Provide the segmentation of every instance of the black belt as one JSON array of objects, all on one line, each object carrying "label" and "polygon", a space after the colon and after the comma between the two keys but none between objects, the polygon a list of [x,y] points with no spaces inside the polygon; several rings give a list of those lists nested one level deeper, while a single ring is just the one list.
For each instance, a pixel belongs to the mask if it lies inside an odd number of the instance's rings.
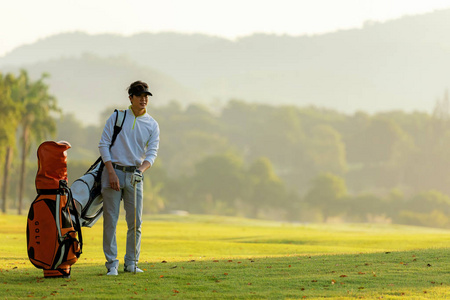
[{"label": "black belt", "polygon": [[120,170],[124,172],[133,172],[137,169],[136,168],[135,166],[121,166],[114,163],[112,163],[113,167],[116,169]]}]

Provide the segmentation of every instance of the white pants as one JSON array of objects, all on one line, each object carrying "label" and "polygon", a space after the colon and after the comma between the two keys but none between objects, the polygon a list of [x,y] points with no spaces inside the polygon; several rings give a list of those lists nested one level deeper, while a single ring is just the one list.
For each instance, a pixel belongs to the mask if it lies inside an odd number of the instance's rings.
[{"label": "white pants", "polygon": [[[126,216],[127,228],[126,253],[124,259],[125,266],[134,266],[139,261],[141,240],[142,209],[143,203],[143,180],[136,185],[136,213],[135,215],[134,192],[134,186],[130,183],[133,172],[125,172],[115,169],[117,175],[120,183],[120,191],[116,191],[111,188],[109,182],[109,175],[105,167],[102,174],[103,217],[103,250],[105,255],[106,261],[105,265],[107,269],[114,267],[118,268],[119,264],[117,257],[118,251],[116,237],[116,228],[119,216],[121,199],[123,199]],[[135,246],[134,225],[136,215],[136,248]],[[136,249],[136,262],[135,259],[135,247]]]}]

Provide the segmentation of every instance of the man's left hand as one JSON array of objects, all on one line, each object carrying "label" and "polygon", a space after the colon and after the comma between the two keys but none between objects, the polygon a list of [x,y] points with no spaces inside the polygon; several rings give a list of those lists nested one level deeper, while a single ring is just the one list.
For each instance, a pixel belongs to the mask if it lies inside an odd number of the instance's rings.
[{"label": "man's left hand", "polygon": [[136,169],[133,174],[131,178],[131,183],[133,186],[142,181],[143,177],[143,174],[141,170],[137,169]]}]

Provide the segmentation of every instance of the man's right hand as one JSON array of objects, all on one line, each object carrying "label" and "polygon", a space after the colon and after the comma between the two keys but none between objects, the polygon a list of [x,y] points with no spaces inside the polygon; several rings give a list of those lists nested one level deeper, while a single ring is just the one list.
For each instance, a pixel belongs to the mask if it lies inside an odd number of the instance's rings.
[{"label": "man's right hand", "polygon": [[111,161],[107,161],[106,163],[105,161],[105,166],[108,172],[110,186],[113,190],[120,191],[120,184],[119,179],[115,171]]},{"label": "man's right hand", "polygon": [[120,191],[120,184],[119,179],[114,170],[112,173],[109,173],[109,180],[110,186],[113,190]]}]

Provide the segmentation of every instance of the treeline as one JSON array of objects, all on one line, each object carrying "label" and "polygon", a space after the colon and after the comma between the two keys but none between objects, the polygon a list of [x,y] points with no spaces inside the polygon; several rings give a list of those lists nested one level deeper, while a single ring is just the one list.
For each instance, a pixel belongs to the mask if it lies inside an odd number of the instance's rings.
[{"label": "treeline", "polygon": [[27,210],[23,202],[30,195],[25,195],[26,185],[26,178],[27,164],[31,149],[47,136],[56,133],[56,123],[54,119],[56,113],[61,112],[58,107],[56,98],[49,94],[48,90],[49,88],[45,82],[46,74],[44,74],[36,81],[30,80],[28,74],[25,70],[21,70],[17,76],[13,74],[4,74],[0,73],[0,158],[2,173],[0,184],[1,183],[2,212],[6,212],[8,207],[7,202],[9,194],[11,183],[16,183],[17,188],[14,192],[15,201],[14,202],[20,215],[23,209]]},{"label": "treeline", "polygon": [[[313,107],[275,106],[249,103],[233,99],[218,109],[194,103],[185,107],[176,101],[157,107],[149,105],[149,113],[160,123],[161,141],[159,154],[155,164],[145,175],[145,213],[184,211],[191,213],[219,214],[304,222],[327,221],[370,222],[389,222],[450,228],[450,159],[447,153],[450,145],[450,115],[448,94],[437,102],[433,113],[396,111],[373,114],[358,112],[350,115],[331,110]],[[80,119],[71,115],[53,118],[58,135],[49,138],[69,141],[73,146],[68,152],[70,182],[81,176],[98,155],[98,143],[103,125],[85,127]],[[24,165],[16,154],[7,169],[6,149],[16,144],[13,136],[1,143],[2,163],[6,170],[20,170],[22,164],[27,175],[23,191],[27,202],[31,202],[35,196],[34,183],[36,163]],[[19,181],[16,176],[10,176],[8,198],[11,207],[18,207]],[[35,162],[35,150],[42,140],[36,139],[29,147],[33,155],[23,151],[26,159]],[[22,132],[8,129],[6,121],[0,127],[3,132]],[[103,121],[112,113],[112,107],[102,113]]]},{"label": "treeline", "polygon": [[[158,160],[163,176],[150,172],[151,181],[160,183],[160,195],[166,200],[165,209],[181,209],[198,213],[215,213],[283,219],[294,221],[321,221],[333,219],[349,221],[391,222],[442,227],[449,227],[450,199],[450,161],[447,154],[450,143],[450,115],[448,94],[437,102],[433,114],[417,112],[409,113],[398,111],[370,115],[363,112],[347,115],[331,110],[309,107],[259,105],[236,100],[228,102],[222,109],[215,111],[200,105],[191,105],[184,109],[176,101],[163,107],[152,108],[152,113],[159,122],[162,129],[160,154]],[[168,178],[163,184],[157,178]]]}]

